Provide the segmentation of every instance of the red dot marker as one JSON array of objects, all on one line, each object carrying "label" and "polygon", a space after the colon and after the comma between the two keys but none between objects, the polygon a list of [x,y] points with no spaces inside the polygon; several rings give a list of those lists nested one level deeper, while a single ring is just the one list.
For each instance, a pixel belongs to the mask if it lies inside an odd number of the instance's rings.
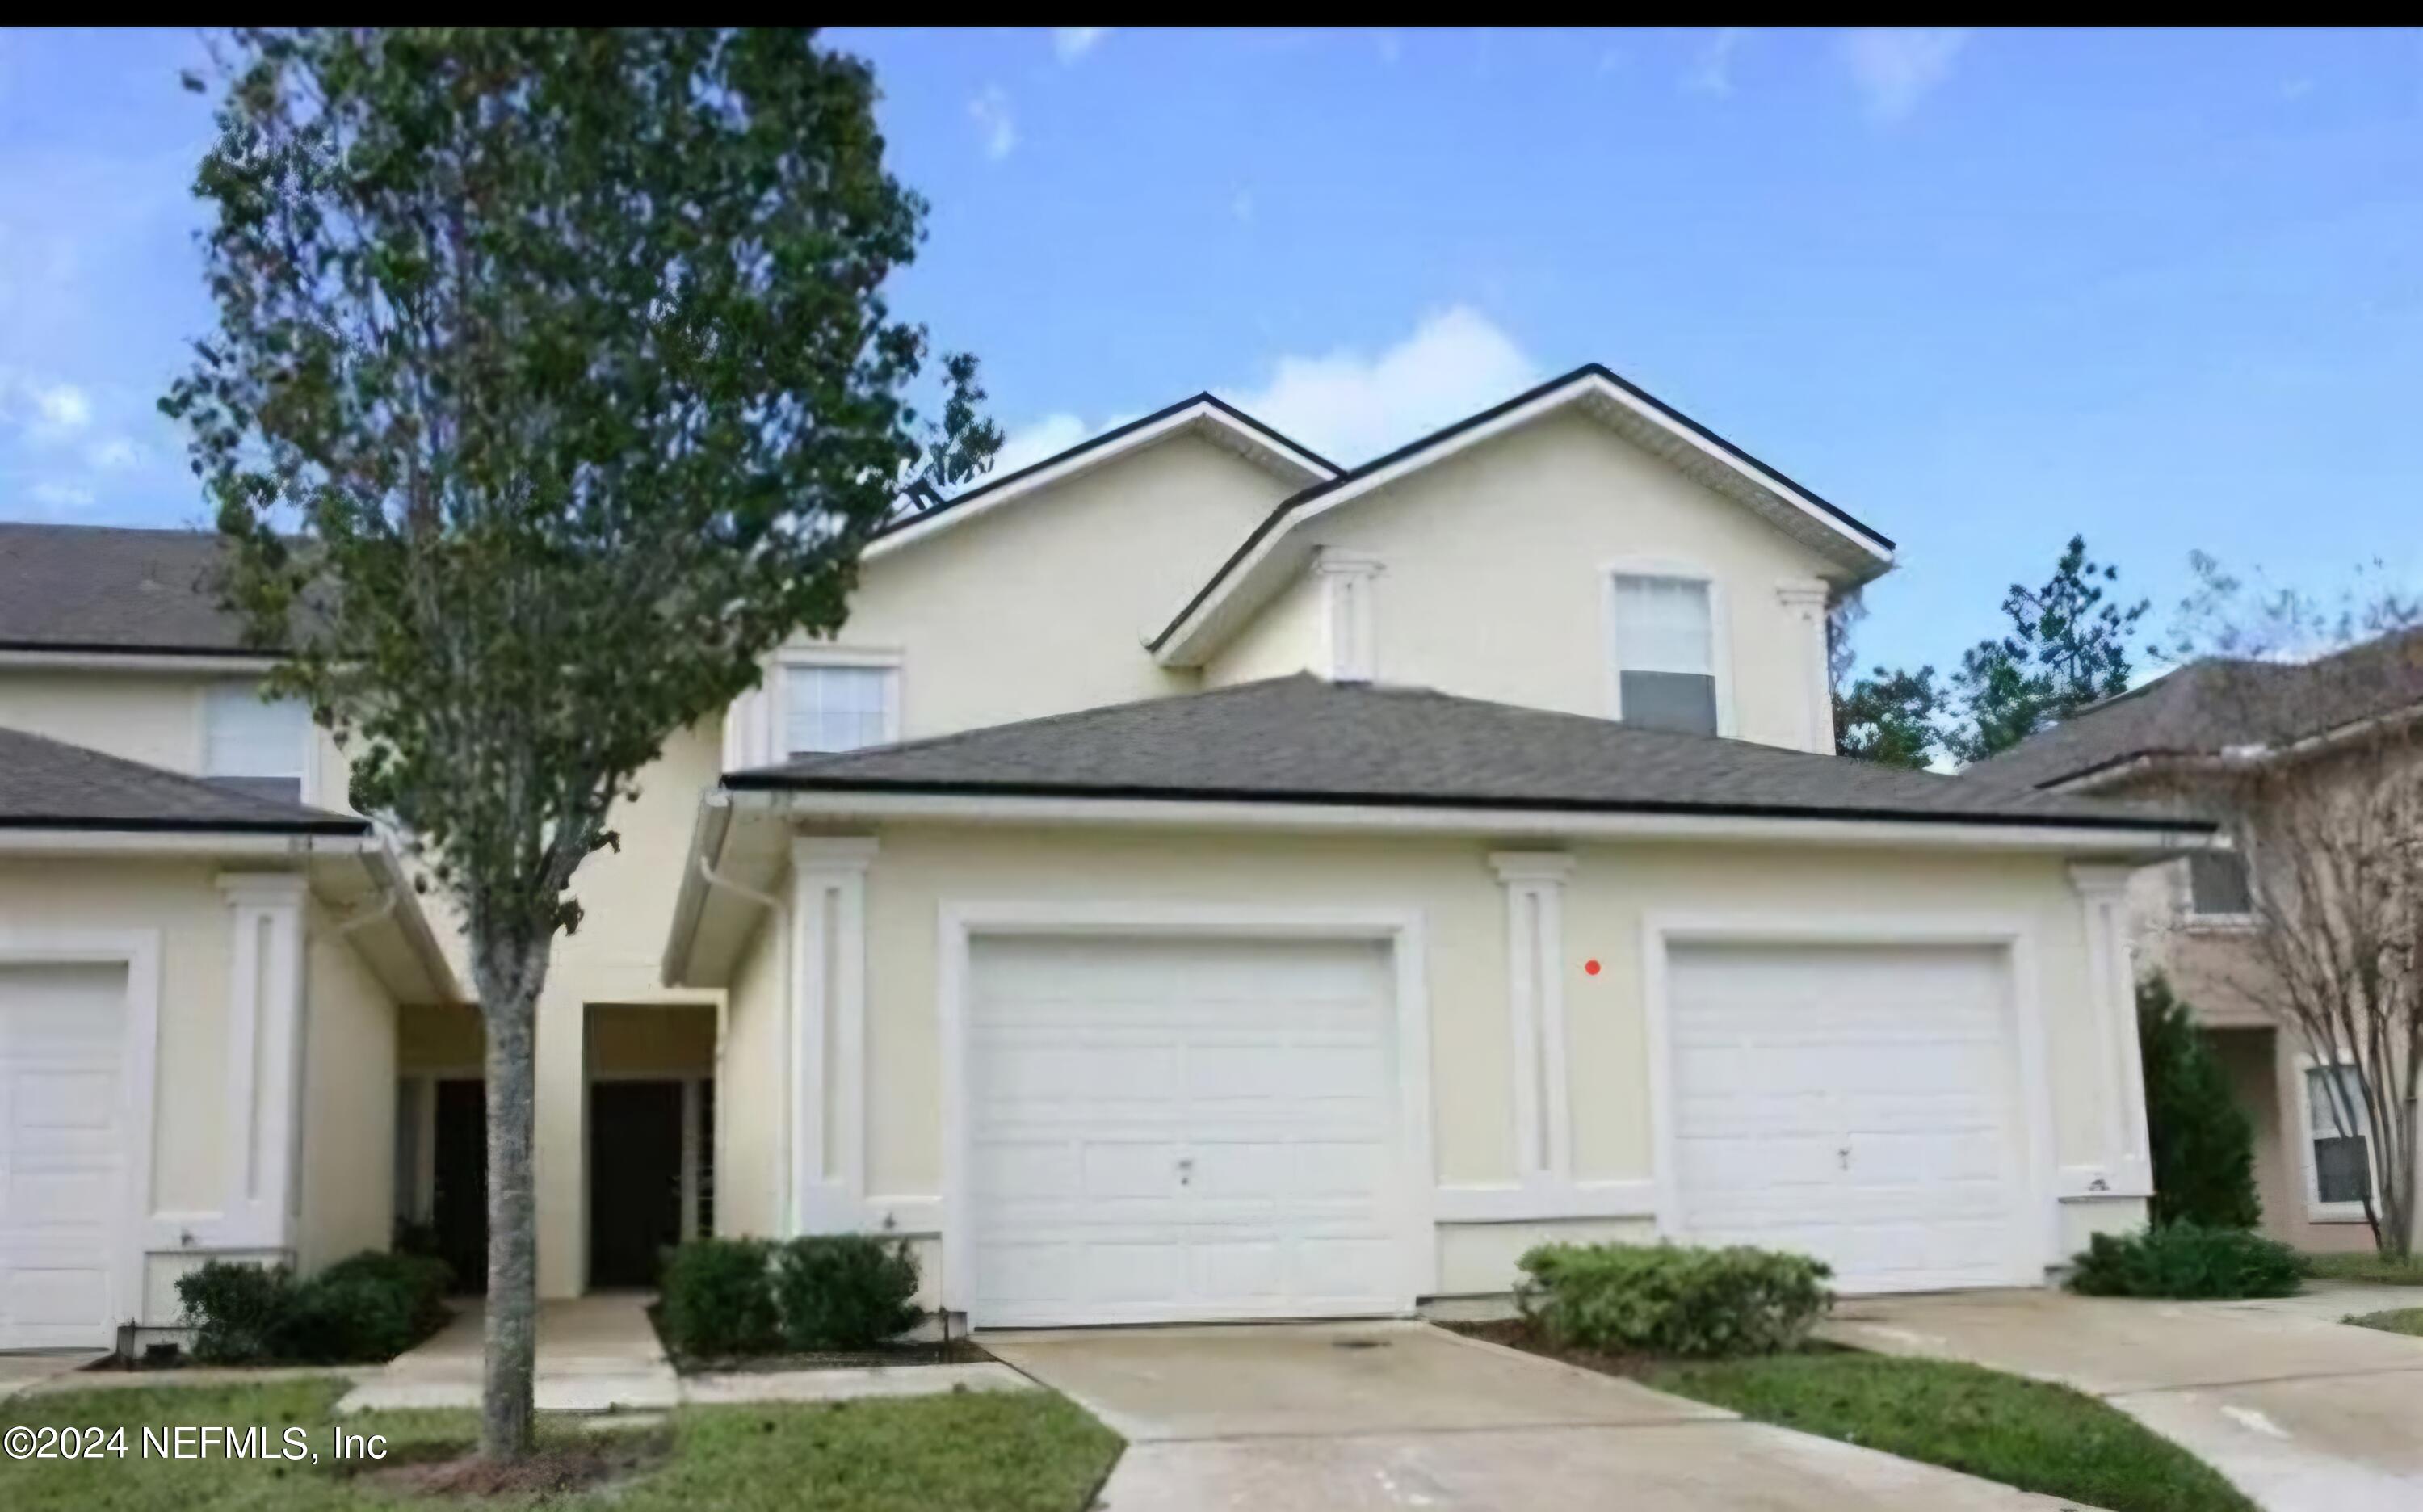
[{"label": "red dot marker", "polygon": [[1592,976],[1599,975],[1601,968],[1601,963],[1595,959],[1590,959],[1585,962],[1584,966],[1585,973]]}]

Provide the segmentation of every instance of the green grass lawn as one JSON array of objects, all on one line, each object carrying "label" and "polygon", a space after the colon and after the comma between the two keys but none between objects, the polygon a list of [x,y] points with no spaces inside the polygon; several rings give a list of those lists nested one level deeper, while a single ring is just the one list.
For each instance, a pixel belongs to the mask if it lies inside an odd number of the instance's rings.
[{"label": "green grass lawn", "polygon": [[[684,1409],[657,1431],[671,1439],[666,1458],[630,1479],[580,1496],[546,1500],[550,1508],[612,1507],[617,1512],[665,1512],[813,1507],[824,1512],[1082,1512],[1121,1449],[1118,1438],[1061,1397],[1038,1392],[958,1393],[845,1404]],[[40,1395],[0,1403],[0,1424],[125,1426],[129,1456],[83,1463],[0,1461],[0,1506],[17,1512],[128,1512],[168,1507],[277,1512],[406,1505],[432,1508],[532,1504],[531,1496],[488,1504],[409,1498],[331,1472],[326,1445],[340,1384],[312,1380],[251,1386],[134,1389]],[[324,1459],[320,1466],[142,1458],[143,1425],[302,1426]],[[386,1433],[401,1457],[471,1439],[476,1424],[469,1412],[373,1413],[343,1420],[351,1431]],[[565,1425],[549,1431],[568,1437],[587,1430]]]},{"label": "green grass lawn", "polygon": [[1645,1377],[1648,1384],[1772,1423],[1940,1466],[2042,1494],[2080,1501],[2114,1512],[2254,1512],[2255,1505],[2214,1470],[2116,1409],[2077,1391],[1966,1364],[1842,1351],[1658,1367]]},{"label": "green grass lawn", "polygon": [[2423,1256],[2411,1255],[2401,1260],[2387,1259],[2371,1250],[2341,1252],[2306,1252],[2303,1257],[2309,1276],[2320,1280],[2389,1284],[2423,1285]]},{"label": "green grass lawn", "polygon": [[2341,1321],[2348,1324],[2408,1335],[2423,1336],[2423,1308],[2412,1308],[2349,1315]]}]

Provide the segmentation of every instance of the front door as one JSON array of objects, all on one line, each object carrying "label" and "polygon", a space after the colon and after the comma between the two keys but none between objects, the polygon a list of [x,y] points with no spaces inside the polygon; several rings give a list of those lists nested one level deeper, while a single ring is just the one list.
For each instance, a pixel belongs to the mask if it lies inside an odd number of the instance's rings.
[{"label": "front door", "polygon": [[431,1210],[439,1256],[451,1266],[458,1292],[483,1293],[487,1270],[486,1120],[483,1082],[476,1079],[441,1079],[436,1085]]},{"label": "front door", "polygon": [[593,1083],[590,1116],[590,1284],[593,1289],[651,1287],[657,1283],[662,1252],[682,1237],[683,1082],[676,1080],[622,1080]]}]

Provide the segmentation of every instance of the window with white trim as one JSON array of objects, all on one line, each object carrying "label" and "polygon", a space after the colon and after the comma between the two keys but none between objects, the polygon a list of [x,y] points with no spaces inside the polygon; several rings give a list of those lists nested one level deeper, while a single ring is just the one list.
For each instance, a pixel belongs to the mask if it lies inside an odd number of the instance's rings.
[{"label": "window with white trim", "polygon": [[897,669],[884,664],[787,663],[783,670],[784,755],[789,756],[840,752],[886,743],[897,738]]},{"label": "window with white trim", "polygon": [[2190,914],[2200,917],[2241,919],[2254,914],[2251,875],[2245,851],[2235,850],[2196,851],[2188,860]]},{"label": "window with white trim", "polygon": [[2316,1208],[2357,1212],[2371,1192],[2372,1166],[2368,1138],[2368,1111],[2363,1085],[2355,1065],[2342,1064],[2309,1064],[2303,1069],[2307,1127],[2306,1169],[2310,1200]]},{"label": "window with white trim", "polygon": [[1715,736],[1719,728],[1714,620],[1709,583],[1690,578],[1618,573],[1613,581],[1618,714],[1623,723],[1652,728]]},{"label": "window with white trim", "polygon": [[311,744],[308,706],[293,698],[263,700],[259,685],[245,681],[210,684],[204,695],[203,776],[212,782],[263,797],[301,803]]}]

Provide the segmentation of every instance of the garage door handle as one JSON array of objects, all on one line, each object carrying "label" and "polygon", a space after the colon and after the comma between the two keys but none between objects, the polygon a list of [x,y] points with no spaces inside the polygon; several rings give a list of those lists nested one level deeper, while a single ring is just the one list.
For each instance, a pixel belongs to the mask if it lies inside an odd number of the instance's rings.
[{"label": "garage door handle", "polygon": [[1195,1162],[1192,1157],[1180,1157],[1176,1163],[1180,1185],[1184,1186],[1191,1186]]},{"label": "garage door handle", "polygon": [[1847,1146],[1838,1148],[1838,1165],[1840,1170],[1846,1171],[1850,1169],[1851,1157],[1851,1149]]}]

